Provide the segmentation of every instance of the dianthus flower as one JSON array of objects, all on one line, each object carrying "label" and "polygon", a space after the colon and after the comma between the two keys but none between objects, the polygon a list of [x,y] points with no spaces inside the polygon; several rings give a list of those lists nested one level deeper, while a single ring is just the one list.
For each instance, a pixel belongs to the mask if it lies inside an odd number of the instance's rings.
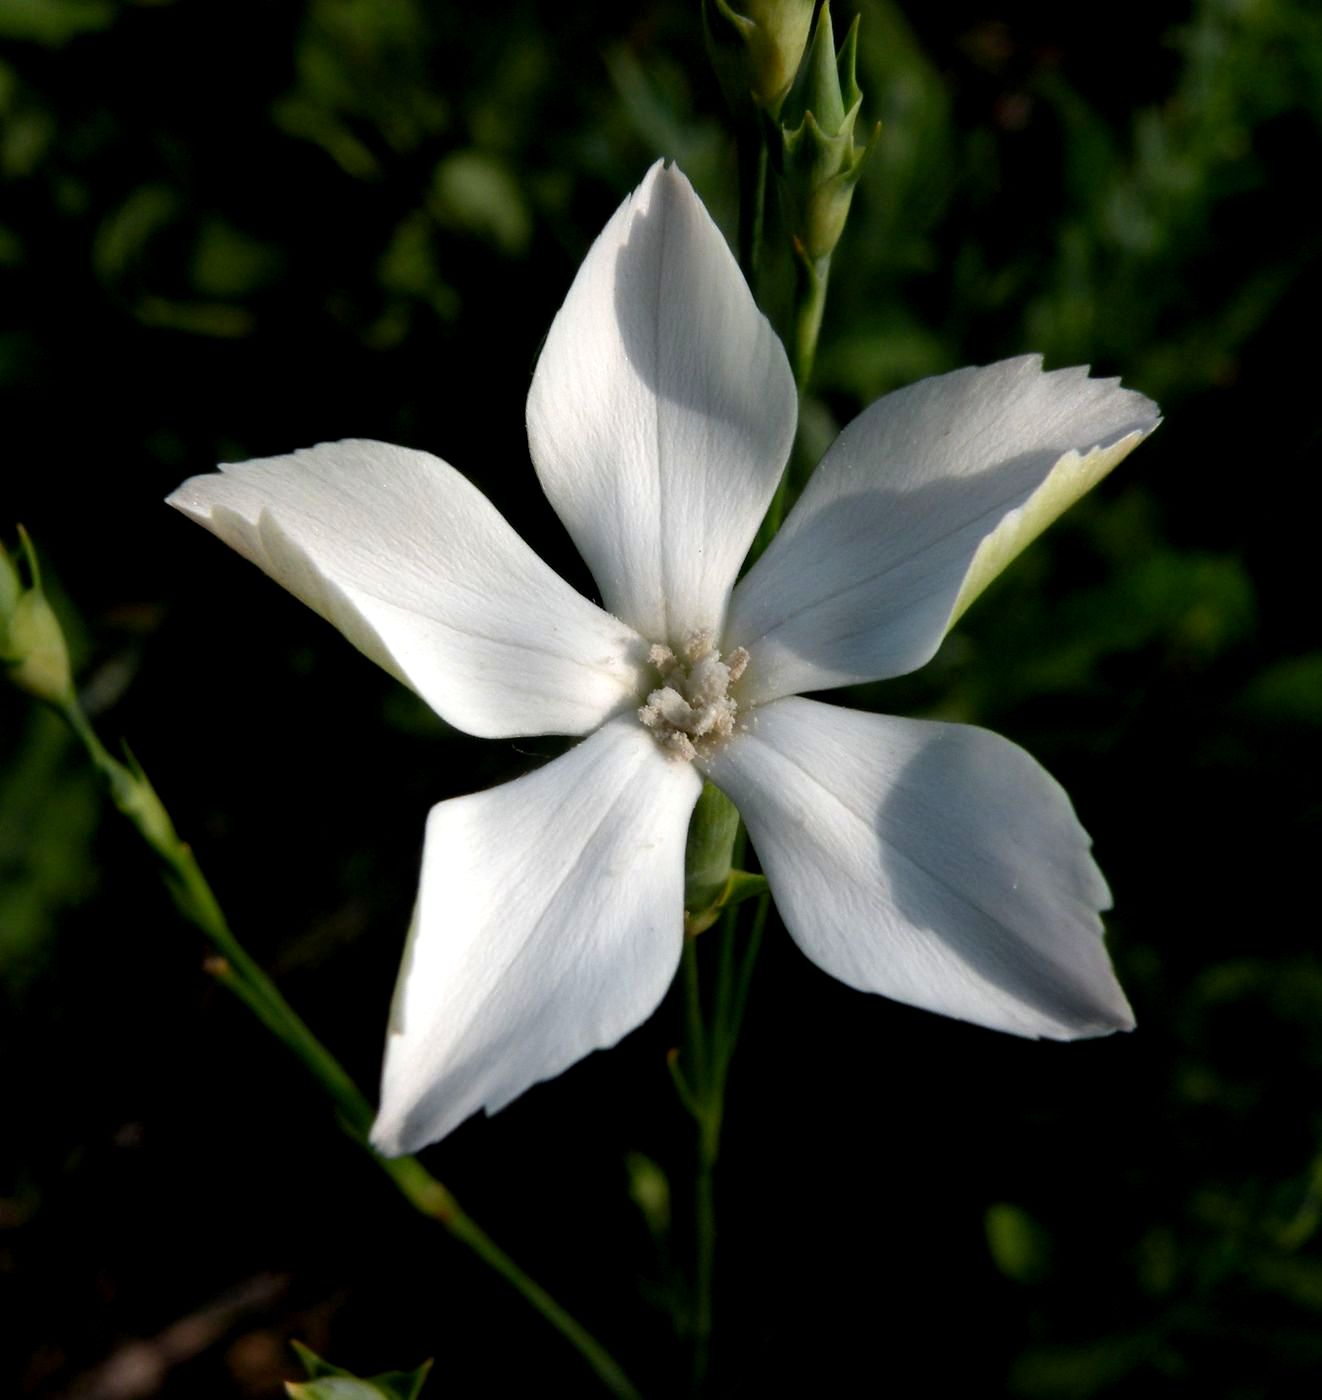
[{"label": "dianthus flower", "polygon": [[941,375],[883,397],[840,433],[770,546],[740,581],[737,575],[785,466],[797,423],[796,391],[784,353],[717,229],[680,171],[657,164],[593,244],[545,341],[526,406],[531,455],[544,491],[590,567],[604,606],[582,597],[536,555],[467,479],[433,455],[378,443],[347,440],[190,479],[169,499],[301,598],[454,725],[477,736],[581,735],[569,752],[515,782],[436,805],[427,824],[419,894],[392,1011],[374,1143],[390,1154],[440,1139],[480,1107],[490,1112],[640,1024],[664,997],[682,955],[685,830],[706,777],[738,806],[785,926],[808,958],[849,985],[1021,1036],[1075,1039],[1133,1025],[1101,938],[1108,893],[1065,792],[1024,750],[981,728],[860,713],[799,694],[901,675],[925,664],[968,604],[1022,547],[1129,452],[1159,421],[1149,400],[1078,368],[1044,373],[1036,356]]}]

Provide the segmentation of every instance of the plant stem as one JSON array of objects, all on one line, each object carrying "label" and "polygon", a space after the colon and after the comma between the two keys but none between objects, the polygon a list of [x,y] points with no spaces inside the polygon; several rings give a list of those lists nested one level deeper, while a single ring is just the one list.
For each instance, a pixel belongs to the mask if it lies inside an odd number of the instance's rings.
[{"label": "plant stem", "polygon": [[746,121],[739,123],[736,141],[739,199],[738,254],[740,267],[747,282],[756,296],[756,277],[760,259],[764,222],[768,165],[768,146],[764,122],[759,113],[753,113]]},{"label": "plant stem", "polygon": [[[792,366],[801,402],[811,378],[827,295],[830,269],[830,256],[813,261],[796,249],[796,287],[791,340]],[[791,504],[792,478],[795,474],[795,454],[791,453],[766,514],[759,528],[749,559],[756,560],[774,538]]]},{"label": "plant stem", "polygon": [[694,1391],[701,1394],[709,1366],[712,1334],[716,1227],[714,1181],[716,1162],[719,1152],[721,1104],[708,1105],[708,1110],[699,1121],[698,1167],[695,1185],[695,1221],[697,1252],[694,1341]]},{"label": "plant stem", "polygon": [[752,979],[770,909],[770,897],[764,892],[757,901],[747,945],[740,963],[734,993],[727,1053],[722,1070],[728,1070],[729,1057],[733,1054],[734,1040],[742,1023]]},{"label": "plant stem", "polygon": [[[765,893],[757,901],[749,938],[739,958],[735,957],[742,906],[727,910],[719,926],[717,978],[712,997],[710,1026],[703,1014],[696,936],[686,938],[683,952],[689,1068],[683,1098],[698,1127],[694,1208],[695,1220],[695,1281],[693,1319],[693,1380],[695,1393],[702,1393],[709,1367],[713,1328],[716,1243],[715,1172],[720,1150],[728,1075],[769,902]],[[745,834],[741,829],[736,841],[736,860],[742,860]]]},{"label": "plant stem", "polygon": [[415,1209],[438,1224],[508,1282],[579,1354],[610,1393],[625,1400],[640,1400],[640,1393],[608,1351],[464,1212],[452,1194],[412,1156],[390,1159],[377,1154],[368,1141],[374,1110],[354,1081],[292,1008],[269,977],[248,954],[234,934],[190,847],[177,836],[172,820],[139,767],[122,764],[106,750],[74,696],[68,696],[57,706],[104,780],[113,801],[164,863],[166,880],[181,914],[204,935],[216,953],[205,962],[206,971],[240,1000],[303,1064],[333,1101],[342,1127],[373,1159]]},{"label": "plant stem", "polygon": [[797,276],[793,332],[793,372],[801,396],[806,390],[812,374],[828,289],[831,259],[829,255],[815,260],[809,259],[804,252],[797,257]]},{"label": "plant stem", "polygon": [[[716,1229],[715,1225],[714,1174],[719,1145],[722,1107],[714,1073],[714,1036],[710,1045],[702,1006],[696,936],[687,936],[683,952],[686,1005],[690,1098],[688,1105],[698,1126],[697,1165],[695,1184],[695,1286],[692,1324],[693,1338],[693,1378],[695,1394],[700,1393],[708,1369],[713,1320],[713,1291]],[[727,931],[723,920],[722,935]]]}]

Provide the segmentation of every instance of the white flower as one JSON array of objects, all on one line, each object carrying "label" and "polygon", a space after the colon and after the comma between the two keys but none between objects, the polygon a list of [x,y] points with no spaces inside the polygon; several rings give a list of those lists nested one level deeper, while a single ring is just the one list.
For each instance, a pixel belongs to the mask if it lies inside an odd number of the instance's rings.
[{"label": "white flower", "polygon": [[394,1154],[440,1139],[480,1107],[490,1112],[640,1024],[661,1001],[681,958],[685,831],[705,775],[737,803],[787,929],[812,961],[850,985],[1014,1034],[1071,1040],[1133,1024],[1101,940],[1107,890],[1065,793],[1023,750],[980,728],[876,716],[796,697],[801,692],[900,675],[925,664],[965,606],[1020,549],[1149,433],[1159,420],[1148,399],[1075,369],[1044,373],[1036,356],[943,375],[882,398],[842,432],[769,549],[736,587],[737,574],[786,461],[796,425],[796,393],[784,353],[717,230],[680,171],[656,165],[595,241],[547,337],[527,403],[530,449],[544,490],[593,571],[605,609],[577,594],[523,543],[476,488],[447,464],[420,451],[354,440],[233,466],[186,482],[170,499],[319,612],[453,724],[485,738],[551,733],[586,737],[565,755],[511,784],[438,804],[429,816],[418,901],[393,1007],[374,1142]]}]

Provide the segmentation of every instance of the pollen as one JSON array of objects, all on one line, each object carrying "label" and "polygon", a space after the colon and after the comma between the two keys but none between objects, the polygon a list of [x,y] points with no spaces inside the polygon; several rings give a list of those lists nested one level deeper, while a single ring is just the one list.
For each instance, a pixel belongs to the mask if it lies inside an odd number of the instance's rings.
[{"label": "pollen", "polygon": [[706,756],[734,732],[739,705],[728,690],[743,674],[749,662],[748,652],[739,646],[723,660],[709,632],[698,632],[687,639],[678,656],[668,645],[654,644],[649,651],[649,663],[658,671],[662,685],[650,692],[646,703],[638,711],[639,720],[652,732],[658,743],[670,756],[679,761],[691,761],[700,754]]}]

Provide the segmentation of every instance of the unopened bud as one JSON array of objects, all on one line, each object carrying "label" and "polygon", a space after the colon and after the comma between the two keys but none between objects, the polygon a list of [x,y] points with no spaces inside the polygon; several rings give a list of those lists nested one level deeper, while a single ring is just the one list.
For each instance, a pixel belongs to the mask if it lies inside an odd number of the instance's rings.
[{"label": "unopened bud", "polygon": [[750,103],[775,117],[792,84],[805,48],[811,24],[814,0],[703,0],[704,25],[710,57],[731,107],[738,113]]},{"label": "unopened bud", "polygon": [[631,1152],[626,1159],[630,1196],[642,1214],[653,1237],[663,1238],[668,1234],[671,1222],[671,1193],[668,1179],[662,1168],[654,1160],[639,1152]]},{"label": "unopened bud", "polygon": [[5,629],[7,621],[23,590],[21,581],[17,570],[4,548],[0,544],[0,650],[3,650]]},{"label": "unopened bud", "polygon": [[65,703],[72,695],[72,678],[67,645],[62,628],[42,589],[36,557],[25,531],[22,537],[33,585],[25,590],[13,564],[5,554],[0,561],[0,656],[12,681],[36,697],[54,704]]},{"label": "unopened bud", "polygon": [[138,828],[151,846],[159,853],[168,857],[180,844],[170,816],[136,758],[125,743],[126,765],[119,765],[111,786],[112,797],[116,805]]},{"label": "unopened bud", "polygon": [[823,3],[795,103],[798,125],[782,127],[778,165],[786,195],[792,234],[805,256],[814,262],[830,255],[844,230],[855,186],[881,129],[878,123],[864,146],[854,146],[854,132],[863,97],[855,79],[859,17],[854,20],[843,46],[836,53],[828,3]]}]

